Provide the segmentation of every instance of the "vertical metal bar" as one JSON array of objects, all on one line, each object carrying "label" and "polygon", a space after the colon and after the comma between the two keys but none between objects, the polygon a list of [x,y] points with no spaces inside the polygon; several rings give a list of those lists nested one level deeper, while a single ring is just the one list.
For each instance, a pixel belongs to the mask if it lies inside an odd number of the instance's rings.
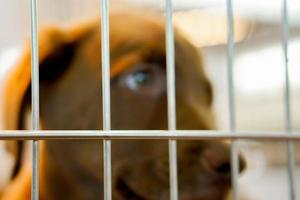
[{"label": "vertical metal bar", "polygon": [[[284,57],[284,64],[285,74],[284,72],[285,80],[285,89],[284,87],[285,97],[284,105],[285,109],[285,127],[287,134],[292,134],[291,108],[290,101],[290,86],[289,75],[288,54],[288,46],[289,30],[288,11],[287,4],[287,0],[283,0],[282,11],[282,46]],[[295,189],[294,172],[294,148],[293,144],[290,140],[288,143],[287,141],[287,155],[288,165],[287,167],[288,171],[290,199],[292,200],[296,199]]]},{"label": "vertical metal bar", "polygon": [[[176,129],[176,106],[175,83],[175,66],[174,41],[173,18],[173,13],[172,0],[166,0],[166,55],[167,75],[167,79],[168,113],[168,129],[171,131]],[[170,176],[169,174],[170,180],[170,200],[178,200],[178,188],[177,165],[177,144],[176,140],[169,140],[169,168]]]},{"label": "vertical metal bar", "polygon": [[[237,132],[236,131],[236,118],[235,113],[236,115],[235,106],[235,102],[234,81],[233,61],[234,55],[234,30],[233,11],[232,0],[227,0],[227,21],[228,19],[227,27],[228,31],[227,40],[227,69],[228,81],[229,103],[229,109],[230,119],[229,117],[230,123],[230,131],[233,133]],[[231,145],[231,163],[232,169],[231,174],[231,178],[233,190],[233,200],[237,200],[239,199],[238,190],[238,181],[237,183],[239,167],[238,161],[237,144],[236,142],[232,142]]]},{"label": "vertical metal bar", "polygon": [[[102,61],[102,80],[103,102],[103,131],[111,131],[110,96],[110,63],[109,40],[109,0],[102,0],[101,15],[101,39]],[[111,141],[105,139],[103,142],[103,146],[104,178],[104,200],[112,200],[111,183]]]},{"label": "vertical metal bar", "polygon": [[[37,0],[31,0],[31,72],[32,76],[31,80],[32,84],[31,83],[32,97],[32,129],[35,130],[39,130],[39,69],[38,46],[38,27],[37,4]],[[39,146],[38,141],[34,140],[32,145],[33,145],[32,171],[32,188],[31,199],[34,200],[38,200],[39,198],[39,165],[38,167],[39,159],[38,157],[39,153]]]}]

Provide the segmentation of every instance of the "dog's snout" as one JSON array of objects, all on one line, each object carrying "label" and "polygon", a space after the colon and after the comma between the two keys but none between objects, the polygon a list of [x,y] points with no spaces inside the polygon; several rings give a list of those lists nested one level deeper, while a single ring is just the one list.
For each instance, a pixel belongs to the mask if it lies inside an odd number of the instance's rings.
[{"label": "dog's snout", "polygon": [[[228,144],[220,144],[218,145],[214,145],[207,147],[204,151],[202,155],[202,160],[207,168],[209,170],[213,172],[218,175],[223,176],[230,177],[232,167],[231,164],[231,152]],[[238,157],[239,172],[241,173],[244,169],[246,164],[244,159],[240,154]]]}]

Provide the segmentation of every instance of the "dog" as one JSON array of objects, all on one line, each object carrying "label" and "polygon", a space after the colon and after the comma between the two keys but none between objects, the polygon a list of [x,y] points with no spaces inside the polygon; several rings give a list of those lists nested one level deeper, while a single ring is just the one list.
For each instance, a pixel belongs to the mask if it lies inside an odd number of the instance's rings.
[{"label": "dog", "polygon": [[[110,64],[111,92],[111,125],[113,130],[167,130],[166,60],[164,18],[157,13],[145,12],[119,12],[110,14]],[[93,20],[67,29],[53,27],[41,31],[39,41],[40,97],[40,122],[42,130],[102,130],[101,42],[99,20]],[[103,185],[102,140],[53,140],[40,142],[40,200],[67,200],[100,199],[103,195]],[[168,142],[161,140],[113,140],[112,145],[112,190],[113,200],[164,200],[169,198]],[[230,176],[230,149],[227,143],[219,141],[178,141],[178,179],[180,200],[226,200],[231,185]],[[204,71],[201,53],[175,28],[175,62],[177,126],[178,130],[201,130],[216,129],[212,110],[212,87]],[[30,104],[31,89],[30,76],[30,50],[29,45],[20,61],[7,80],[4,104],[4,122],[6,129],[26,129],[26,121]],[[1,200],[30,200],[31,168],[27,161],[21,161],[23,149],[21,145],[11,142],[9,146],[16,156],[17,162],[11,183],[3,191]],[[240,155],[239,162],[241,172],[245,167],[245,162]]]}]

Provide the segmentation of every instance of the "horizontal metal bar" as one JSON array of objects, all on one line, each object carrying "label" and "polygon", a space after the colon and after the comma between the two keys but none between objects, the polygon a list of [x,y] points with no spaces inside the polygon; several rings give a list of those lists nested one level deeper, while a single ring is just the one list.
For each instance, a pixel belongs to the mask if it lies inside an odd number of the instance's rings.
[{"label": "horizontal metal bar", "polygon": [[175,130],[171,131],[165,130],[114,130],[110,131],[92,130],[41,130],[37,131],[25,130],[5,130],[0,132],[0,140],[40,140],[83,139],[110,139],[114,140],[119,139],[159,139],[166,140],[170,139],[179,140],[243,140],[264,140],[281,141],[300,140],[300,132],[293,132],[293,134],[287,134],[284,132],[249,132],[237,131],[233,133],[229,131],[200,130]]}]

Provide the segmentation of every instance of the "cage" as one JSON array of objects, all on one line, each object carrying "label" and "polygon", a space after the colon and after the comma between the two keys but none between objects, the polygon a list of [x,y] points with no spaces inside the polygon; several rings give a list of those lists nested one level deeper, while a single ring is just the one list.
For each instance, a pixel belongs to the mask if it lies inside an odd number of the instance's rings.
[{"label": "cage", "polygon": [[[231,178],[233,191],[232,199],[240,199],[240,192],[253,193],[259,199],[297,199],[298,186],[297,181],[298,173],[296,165],[298,159],[294,149],[297,149],[296,141],[300,139],[298,132],[299,126],[299,72],[297,57],[299,30],[299,24],[297,24],[299,4],[293,1],[289,5],[286,0],[274,2],[268,1],[262,3],[243,0],[238,2],[226,1],[175,1],[169,0],[156,2],[150,1],[129,1],[133,4],[139,4],[139,8],[154,8],[165,14],[166,24],[167,99],[168,111],[168,130],[111,130],[109,28],[109,2],[117,7],[122,5],[122,1],[60,1],[56,2],[31,0],[31,2],[5,1],[1,9],[3,16],[8,16],[10,20],[4,17],[0,22],[6,29],[0,33],[2,37],[0,49],[5,61],[2,65],[9,65],[19,53],[18,48],[6,48],[22,43],[25,33],[30,31],[32,74],[32,131],[8,130],[1,130],[0,135],[0,140],[32,140],[32,199],[39,199],[39,189],[38,140],[45,140],[86,139],[103,140],[104,182],[104,200],[112,199],[111,144],[112,140],[160,139],[169,141],[169,171],[170,199],[174,200],[178,199],[178,195],[176,141],[185,140],[229,140],[231,145],[231,161],[232,171]],[[101,37],[103,42],[101,47],[103,107],[103,130],[39,130],[39,93],[38,24],[43,23],[60,23],[67,25],[73,21],[83,20],[99,13],[101,14]],[[191,42],[202,48],[206,63],[208,74],[214,84],[216,100],[215,104],[217,120],[222,130],[176,130],[176,92],[174,53],[174,37],[173,22],[190,38]],[[268,175],[265,183],[255,185],[257,180],[252,176],[261,176],[262,171],[255,172],[251,171],[251,166],[262,160],[262,155],[267,162],[273,163],[275,167],[267,170]],[[238,181],[238,149],[244,150],[247,158],[251,159],[249,169],[252,173],[248,173]],[[198,26],[206,27],[207,32],[194,28]],[[270,185],[271,181],[277,182],[273,189]],[[285,176],[283,165],[286,165],[287,171]],[[73,9],[66,10],[71,3]],[[264,145],[259,145],[265,141],[269,141]],[[282,179],[286,183],[277,183]],[[258,189],[263,184],[267,186]],[[31,18],[24,18],[27,14]],[[217,68],[211,66],[225,66]],[[284,189],[277,189],[284,185]],[[217,60],[214,55],[219,55]],[[5,73],[4,68],[0,72]],[[283,160],[287,157],[287,163]],[[277,177],[275,181],[272,176]]]}]

